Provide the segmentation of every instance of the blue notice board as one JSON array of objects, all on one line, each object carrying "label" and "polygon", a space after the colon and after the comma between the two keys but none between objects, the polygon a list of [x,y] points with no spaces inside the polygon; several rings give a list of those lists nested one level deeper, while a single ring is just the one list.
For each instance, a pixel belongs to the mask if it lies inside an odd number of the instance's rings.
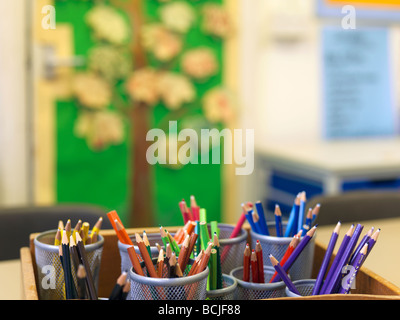
[{"label": "blue notice board", "polygon": [[396,131],[396,120],[393,93],[393,82],[391,70],[389,32],[386,28],[343,29],[329,26],[322,29],[322,47],[323,115],[323,130],[326,139],[361,137],[385,136],[394,135]]}]

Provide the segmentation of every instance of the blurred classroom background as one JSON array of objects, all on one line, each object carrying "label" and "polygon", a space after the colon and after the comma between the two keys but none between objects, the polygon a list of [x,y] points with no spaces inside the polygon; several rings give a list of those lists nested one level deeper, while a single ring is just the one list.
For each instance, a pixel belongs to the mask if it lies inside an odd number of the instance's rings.
[{"label": "blurred classroom background", "polygon": [[[206,209],[210,220],[235,223],[241,212],[241,202],[261,200],[270,215],[276,203],[281,205],[283,213],[288,214],[297,192],[306,191],[308,199],[357,191],[397,192],[400,184],[399,96],[400,1],[342,0],[96,0],[15,0],[0,2],[0,211],[14,208],[26,213],[23,208],[89,205],[105,212],[116,209],[126,227],[167,226],[183,224],[178,203],[194,194],[199,205]],[[145,156],[149,144],[145,136],[151,128],[160,128],[168,133],[170,121],[177,121],[179,129],[255,129],[254,171],[249,175],[235,175],[236,164],[182,164],[150,165]],[[0,220],[5,227],[7,220]],[[381,213],[375,212],[377,220]]]}]

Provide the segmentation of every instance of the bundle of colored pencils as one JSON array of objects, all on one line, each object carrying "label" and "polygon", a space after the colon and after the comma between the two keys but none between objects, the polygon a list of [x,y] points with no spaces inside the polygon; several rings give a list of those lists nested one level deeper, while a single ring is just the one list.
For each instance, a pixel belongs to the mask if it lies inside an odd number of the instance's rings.
[{"label": "bundle of colored pencils", "polygon": [[[68,231],[64,229],[62,233],[62,239],[59,245],[59,256],[63,270],[66,299],[84,299],[97,300],[97,295],[91,270],[90,265],[83,242],[78,231],[75,235],[71,234],[68,240]],[[77,273],[77,279],[84,279],[85,286],[82,286],[82,281],[77,281],[76,285],[72,275],[74,271]],[[82,270],[82,265],[84,269],[84,276],[82,276]]]},{"label": "bundle of colored pencils", "polygon": [[[260,243],[257,239],[256,248],[251,250],[249,245],[247,243],[244,251],[243,270],[243,281],[255,283],[265,283],[264,265],[262,248]],[[251,274],[251,279],[249,278]]]},{"label": "bundle of colored pencils", "polygon": [[[274,210],[275,230],[275,235],[278,237],[292,237],[300,231],[304,234],[311,229],[320,210],[320,206],[318,203],[313,209],[309,208],[306,215],[306,193],[303,191],[296,196],[291,212],[290,212],[285,233],[282,224],[282,213],[279,205],[277,203]],[[244,215],[250,226],[252,231],[258,234],[269,236],[270,232],[267,225],[263,206],[261,202],[257,201],[254,206],[250,201],[245,204],[242,204],[242,210]]]},{"label": "bundle of colored pencils", "polygon": [[131,252],[130,257],[133,267],[136,273],[143,276],[147,276],[155,278],[174,278],[194,275],[203,271],[208,265],[211,255],[213,244],[211,241],[205,250],[201,250],[200,254],[195,259],[194,263],[190,267],[189,260],[193,252],[193,249],[198,236],[194,233],[187,235],[180,249],[178,251],[176,242],[174,242],[172,237],[168,238],[168,230],[161,228],[167,235],[164,236],[165,244],[165,251],[161,246],[157,245],[159,252],[157,262],[155,265],[151,258],[150,244],[146,240],[147,236],[145,230],[141,237],[139,233],[135,233],[136,243],[140,252],[140,258],[144,262],[147,272],[145,274],[140,266],[139,260],[137,254],[133,254],[134,250],[132,245],[127,252]]},{"label": "bundle of colored pencils", "polygon": [[62,220],[59,221],[54,241],[54,245],[60,245],[62,241],[64,231],[66,232],[67,238],[69,241],[71,234],[76,242],[76,234],[79,234],[82,240],[84,245],[92,244],[98,241],[98,237],[102,224],[103,219],[101,216],[90,231],[90,226],[89,222],[83,222],[79,219],[73,230],[72,229],[71,221],[69,218],[64,226],[64,224]]},{"label": "bundle of colored pencils", "polygon": [[357,274],[359,270],[364,263],[377,241],[380,232],[380,228],[374,232],[374,228],[371,228],[359,241],[363,228],[362,224],[352,224],[344,236],[338,249],[336,254],[333,259],[333,252],[336,245],[341,225],[339,221],[333,231],[330,240],[322,263],[320,267],[312,295],[338,294],[349,294]]}]

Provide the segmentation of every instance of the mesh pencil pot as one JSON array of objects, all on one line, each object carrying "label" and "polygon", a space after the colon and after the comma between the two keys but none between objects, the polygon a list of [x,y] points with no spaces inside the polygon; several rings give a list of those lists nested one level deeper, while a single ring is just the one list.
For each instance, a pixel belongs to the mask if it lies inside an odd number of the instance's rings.
[{"label": "mesh pencil pot", "polygon": [[[206,296],[207,279],[209,272],[208,266],[204,271],[197,274],[189,276],[184,272],[182,277],[176,278],[167,278],[168,272],[167,266],[164,263],[163,278],[150,278],[152,277],[138,275],[133,268],[130,268],[129,275],[131,284],[130,289],[129,300],[204,300]],[[144,274],[147,275],[147,269],[143,260],[141,266]],[[154,266],[157,262],[157,258],[152,259]],[[189,265],[193,264],[194,260],[190,260]],[[190,268],[186,268],[187,271]]]},{"label": "mesh pencil pot", "polygon": [[285,288],[285,292],[287,297],[300,297],[311,296],[313,291],[316,280],[314,279],[303,279],[301,280],[297,280],[292,282],[300,294],[294,293],[290,291],[288,287]]},{"label": "mesh pencil pot", "polygon": [[[243,281],[243,267],[238,267],[231,271],[230,275],[237,280],[237,287],[236,291],[235,300],[250,300],[269,299],[276,298],[285,297],[285,290],[286,286],[284,282],[282,281],[274,283],[269,283],[270,280],[275,272],[274,267],[264,266],[265,283],[255,283],[251,282]],[[251,278],[251,270],[250,272],[250,280]]]},{"label": "mesh pencil pot", "polygon": [[226,274],[223,274],[223,288],[215,290],[207,290],[206,295],[206,299],[209,300],[234,300],[236,295],[237,284],[237,280],[233,277]]},{"label": "mesh pencil pot", "polygon": [[[257,233],[252,230],[250,231],[252,246],[252,248],[255,248],[258,239],[262,248],[264,261],[269,261],[269,254],[272,254],[280,262],[293,238],[291,237],[279,237],[275,236],[275,223],[272,222],[268,224],[270,235],[268,236]],[[292,266],[289,271],[292,280],[308,279],[311,278],[314,254],[315,242],[315,233],[314,235],[300,254]],[[285,233],[286,224],[282,224]]]},{"label": "mesh pencil pot", "polygon": [[223,224],[221,223],[217,225],[220,230],[219,238],[221,258],[221,263],[222,273],[229,274],[233,269],[237,267],[242,266],[243,262],[243,252],[245,248],[247,241],[248,234],[246,230],[242,229],[237,237],[230,239],[234,226],[227,224]]},{"label": "mesh pencil pot", "polygon": [[[42,300],[63,300],[66,298],[64,284],[64,273],[59,254],[59,247],[53,244],[57,230],[52,230],[41,233],[34,239],[36,268],[37,272],[39,298]],[[104,242],[104,238],[100,235],[98,235],[98,242],[84,246],[96,290],[97,292],[98,286],[99,274]],[[72,275],[76,286],[77,283],[76,276],[76,271],[71,258]]]}]

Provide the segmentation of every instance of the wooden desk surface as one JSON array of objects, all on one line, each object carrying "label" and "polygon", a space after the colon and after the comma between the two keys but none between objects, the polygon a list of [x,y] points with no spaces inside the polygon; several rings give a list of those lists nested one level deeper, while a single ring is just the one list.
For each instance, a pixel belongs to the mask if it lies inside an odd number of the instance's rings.
[{"label": "wooden desk surface", "polygon": [[[385,279],[397,286],[400,287],[400,274],[399,270],[400,266],[400,252],[399,248],[400,238],[400,218],[395,218],[393,219],[389,219],[365,221],[355,221],[354,224],[361,223],[364,227],[360,239],[367,233],[370,228],[374,227],[376,231],[379,227],[381,229],[379,237],[373,249],[364,264],[365,267],[378,274]],[[322,226],[318,227],[317,232],[316,239],[320,242],[327,245],[331,236],[333,230],[335,226]],[[335,253],[339,247],[343,237],[350,227],[352,223],[345,223],[341,225],[339,237],[335,249]]]},{"label": "wooden desk surface", "polygon": [[0,300],[20,300],[22,296],[21,295],[21,288],[22,284],[21,277],[21,266],[19,258],[18,260],[0,261]]}]

